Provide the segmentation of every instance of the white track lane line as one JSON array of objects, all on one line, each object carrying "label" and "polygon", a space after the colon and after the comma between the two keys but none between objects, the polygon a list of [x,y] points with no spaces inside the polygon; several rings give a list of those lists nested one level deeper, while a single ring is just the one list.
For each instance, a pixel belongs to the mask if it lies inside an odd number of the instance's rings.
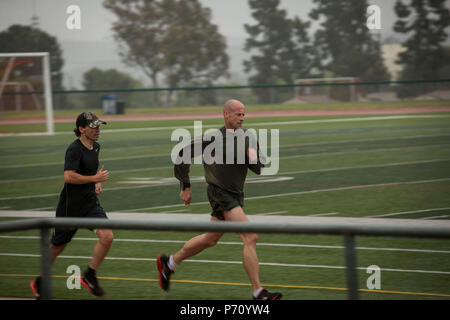
[{"label": "white track lane line", "polygon": [[[450,250],[434,250],[422,249],[400,248],[390,248],[368,247],[356,247],[357,250],[382,251],[393,251],[406,252],[425,253],[429,253],[450,254]],[[257,243],[257,246],[284,247],[302,248],[325,249],[344,249],[344,246],[320,245],[297,244],[283,243]],[[115,237],[114,242],[152,243],[174,243],[183,244],[188,240],[171,240],[149,239],[116,239]],[[0,236],[0,239],[34,240],[40,239],[40,236]],[[79,237],[77,238],[73,238],[73,240],[80,241],[98,241],[98,238],[89,238]],[[219,241],[218,244],[221,245],[235,245],[242,246],[242,242],[227,242]]]},{"label": "white track lane line", "polygon": [[[346,269],[346,266],[318,265],[298,264],[276,263],[271,263],[259,262],[260,266],[292,267],[303,268],[311,268],[334,269]],[[381,271],[386,271],[406,273],[414,273],[437,274],[441,274],[450,275],[450,271],[424,270],[399,269],[387,268],[380,268]],[[183,261],[185,263],[203,263],[226,264],[231,264],[242,265],[242,261],[213,260],[206,260],[188,259]],[[105,260],[132,261],[156,261],[156,258],[144,258],[122,257],[110,257],[106,256]],[[3,253],[0,253],[0,256],[19,257],[29,257],[40,258],[40,255],[34,254]],[[92,256],[71,256],[61,255],[57,257],[60,259],[92,259]],[[366,270],[366,268],[362,267],[357,267],[358,270]]]},{"label": "white track lane line", "polygon": [[418,210],[408,211],[399,212],[380,214],[376,215],[366,216],[363,218],[375,218],[391,216],[395,216],[407,214],[417,213],[428,212],[445,210],[449,210],[450,208],[450,207],[446,207],[444,208],[434,208]]}]

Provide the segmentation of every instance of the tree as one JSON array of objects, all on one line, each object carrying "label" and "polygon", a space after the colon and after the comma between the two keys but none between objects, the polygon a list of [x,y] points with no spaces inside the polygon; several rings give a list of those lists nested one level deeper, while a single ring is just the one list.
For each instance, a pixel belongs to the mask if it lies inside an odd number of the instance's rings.
[{"label": "tree", "polygon": [[363,81],[369,81],[386,80],[390,79],[389,73],[384,65],[381,54],[380,43],[372,37],[369,30],[366,25],[367,16],[366,15],[368,4],[366,0],[344,0],[338,1],[312,0],[317,5],[310,13],[310,17],[315,20],[321,20],[320,28],[315,33],[314,42],[319,54],[319,58],[322,63],[320,67],[323,72],[330,73],[336,77],[342,77],[347,76],[358,77]]},{"label": "tree", "polygon": [[41,30],[30,26],[20,25],[12,25],[6,30],[0,32],[0,52],[3,53],[26,52],[50,52],[50,57],[51,77],[53,90],[58,90],[62,89],[62,77],[63,79],[62,69],[64,62],[60,46],[56,38]]},{"label": "tree", "polygon": [[[408,35],[410,36],[402,45],[407,49],[399,54],[399,58],[397,62],[403,66],[403,70],[400,75],[400,80],[435,79],[449,77],[450,58],[449,51],[442,45],[448,36],[445,30],[450,24],[450,10],[445,7],[445,0],[414,0],[409,2],[409,5],[404,4],[403,1],[398,0],[395,4],[394,8],[397,15],[398,19],[394,25],[394,31]],[[404,85],[399,87],[398,93],[400,97],[414,96],[432,91],[433,86],[417,85]]]},{"label": "tree", "polygon": [[211,23],[211,11],[200,4],[198,0],[130,0],[125,2],[120,0],[104,0],[104,6],[114,12],[120,19],[113,24],[116,39],[123,45],[121,54],[125,62],[131,65],[138,66],[150,77],[154,88],[159,87],[160,79],[162,75],[166,84],[171,87],[176,87],[194,84],[208,85],[212,84],[214,80],[227,75],[229,60],[226,50],[225,38],[219,33],[217,26]]},{"label": "tree", "polygon": [[[307,33],[309,26],[309,22],[302,22],[297,16],[293,19],[288,19],[286,11],[278,8],[280,0],[249,0],[249,6],[253,11],[252,16],[258,23],[254,25],[244,24],[245,29],[249,36],[246,40],[245,50],[249,52],[256,51],[248,60],[244,61],[245,72],[256,72],[249,79],[250,84],[264,84],[293,83],[295,79],[300,77],[304,78],[310,76],[314,52]],[[256,89],[255,92],[258,95],[260,102],[275,101],[281,100],[279,98],[272,96],[270,90],[262,89]]]},{"label": "tree", "polygon": [[115,69],[102,70],[97,68],[92,68],[84,73],[82,82],[84,89],[88,90],[103,89],[128,89],[135,88],[143,86],[138,80],[132,78],[132,77],[125,73],[118,71]]},{"label": "tree", "polygon": [[[142,83],[126,74],[127,73],[120,72],[115,69],[102,70],[97,68],[92,68],[84,73],[82,83],[85,90],[106,89],[130,89],[142,87]],[[85,104],[90,108],[95,108],[100,106],[101,96],[102,94],[91,94],[93,93],[85,95]],[[117,94],[122,100],[127,101],[129,105],[133,93],[121,93]]]}]

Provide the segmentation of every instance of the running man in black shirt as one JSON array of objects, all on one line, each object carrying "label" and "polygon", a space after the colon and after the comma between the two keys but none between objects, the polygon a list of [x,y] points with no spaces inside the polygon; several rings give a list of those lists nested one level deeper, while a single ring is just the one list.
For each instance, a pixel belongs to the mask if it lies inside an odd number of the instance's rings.
[{"label": "running man in black shirt", "polygon": [[[100,124],[107,124],[91,112],[83,112],[76,120],[75,134],[78,138],[66,150],[64,169],[64,177],[65,183],[60,195],[55,217],[80,217],[107,218],[106,214],[100,205],[97,196],[102,193],[102,182],[108,179],[109,174],[103,165],[98,172],[100,145],[96,142],[100,134]],[[96,229],[95,232],[99,239],[94,248],[92,258],[84,275],[79,281],[95,296],[105,295],[103,289],[99,286],[96,275],[96,271],[104,259],[110,248],[113,238],[112,230],[106,229]],[[56,258],[64,249],[76,233],[77,229],[61,228],[56,228],[51,239],[51,262],[53,263]],[[40,299],[40,277],[30,283],[31,288],[36,299]]]},{"label": "running man in black shirt", "polygon": [[[211,221],[226,221],[249,222],[242,208],[244,199],[243,190],[248,168],[260,175],[262,166],[256,149],[246,142],[245,145],[246,163],[235,162],[231,164],[226,162],[207,164],[204,160],[205,178],[208,185],[207,194],[212,210]],[[195,255],[207,248],[215,245],[224,233],[208,232],[193,238],[186,243],[181,250],[172,255],[160,254],[157,258],[157,266],[159,273],[159,282],[162,289],[167,291],[169,287],[170,276],[175,270],[177,265],[186,259]],[[253,291],[253,298],[257,300],[277,300],[281,298],[281,293],[271,293],[261,287],[259,276],[259,269],[256,251],[257,234],[251,233],[241,233],[240,236],[243,241],[243,250],[242,259],[244,268],[250,280]],[[231,99],[224,104],[223,112],[225,124],[220,130],[223,138],[223,146],[226,146],[226,139],[235,137],[242,126],[245,114],[245,107],[240,101]],[[176,178],[180,181],[181,187],[180,198],[186,205],[190,205],[191,197],[189,174],[189,164],[181,163],[175,165],[174,169]],[[202,141],[202,151],[207,146],[209,142]],[[194,149],[194,144],[199,142],[193,142],[187,148]],[[233,144],[234,154],[237,155],[236,144]],[[229,150],[225,147],[224,158]]]}]

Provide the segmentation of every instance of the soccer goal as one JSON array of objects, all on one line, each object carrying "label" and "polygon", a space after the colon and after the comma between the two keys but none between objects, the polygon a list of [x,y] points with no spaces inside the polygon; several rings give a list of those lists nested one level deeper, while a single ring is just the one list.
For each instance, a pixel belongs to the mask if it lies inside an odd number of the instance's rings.
[{"label": "soccer goal", "polygon": [[48,52],[31,52],[27,53],[0,53],[0,120],[4,120],[3,123],[12,124],[16,124],[17,128],[13,132],[21,132],[20,128],[21,120],[23,124],[38,123],[45,123],[46,128],[45,133],[50,134],[54,134],[53,110],[51,80],[50,61],[50,56]]},{"label": "soccer goal", "polygon": [[298,79],[295,80],[295,84],[302,85],[300,86],[294,87],[294,99],[300,102],[311,103],[322,103],[344,101],[358,101],[359,87],[351,84],[360,80],[356,77],[331,77],[329,78],[320,78]]}]

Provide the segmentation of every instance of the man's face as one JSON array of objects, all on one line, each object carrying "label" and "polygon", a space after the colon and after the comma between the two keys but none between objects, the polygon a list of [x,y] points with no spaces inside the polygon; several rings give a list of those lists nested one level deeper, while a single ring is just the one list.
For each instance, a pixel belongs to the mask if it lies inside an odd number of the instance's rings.
[{"label": "man's face", "polygon": [[86,135],[84,136],[90,140],[95,141],[96,141],[99,139],[100,133],[100,126],[96,127],[97,128],[92,128],[88,126],[84,127],[85,128],[80,127],[79,129],[82,135]]},{"label": "man's face", "polygon": [[244,121],[245,115],[245,106],[239,103],[240,104],[235,104],[231,106],[230,110],[225,110],[224,113],[225,123],[227,128],[232,129],[236,129],[241,128]]}]

